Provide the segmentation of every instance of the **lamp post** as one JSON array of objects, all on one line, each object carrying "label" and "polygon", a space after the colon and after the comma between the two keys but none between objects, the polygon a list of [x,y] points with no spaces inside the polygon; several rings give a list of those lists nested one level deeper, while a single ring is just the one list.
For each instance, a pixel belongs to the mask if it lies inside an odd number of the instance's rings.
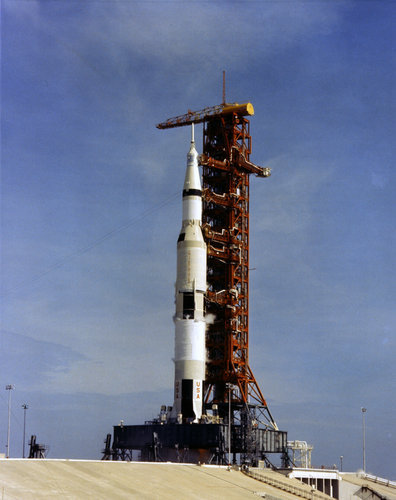
[{"label": "lamp post", "polygon": [[232,388],[232,384],[229,383],[225,385],[228,389],[228,400],[229,404],[228,413],[228,457],[229,467],[231,464],[231,402]]},{"label": "lamp post", "polygon": [[23,435],[23,458],[25,458],[25,439],[26,421],[26,410],[29,408],[27,404],[26,403],[22,405],[22,407],[24,411],[24,418]]},{"label": "lamp post", "polygon": [[9,385],[6,385],[5,389],[9,391],[8,400],[8,422],[7,441],[7,449],[6,458],[9,458],[10,452],[10,432],[11,412],[11,392],[14,388],[15,387],[11,384],[7,384]]},{"label": "lamp post", "polygon": [[343,456],[340,456],[340,472],[344,471],[343,470]]},{"label": "lamp post", "polygon": [[365,414],[367,411],[367,409],[363,407],[361,408],[362,416],[362,422],[363,442],[363,472],[366,472],[366,446],[365,427]]}]

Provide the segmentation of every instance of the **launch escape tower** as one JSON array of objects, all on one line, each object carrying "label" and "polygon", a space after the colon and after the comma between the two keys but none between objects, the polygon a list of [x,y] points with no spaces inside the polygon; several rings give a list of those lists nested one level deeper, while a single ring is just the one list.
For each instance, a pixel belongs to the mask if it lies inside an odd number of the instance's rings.
[{"label": "launch escape tower", "polygon": [[[238,455],[241,463],[256,463],[260,459],[267,459],[267,453],[280,453],[287,465],[287,433],[279,430],[249,365],[249,176],[270,177],[270,169],[258,166],[250,161],[251,147],[250,123],[247,117],[254,114],[252,104],[226,103],[223,89],[223,104],[176,117],[156,125],[160,129],[164,129],[203,123],[203,152],[199,160],[202,170],[203,205],[202,218],[202,231],[207,247],[207,288],[205,300],[206,317],[210,319],[206,334],[206,346],[207,356],[204,392],[204,407],[208,420],[201,424],[166,424],[166,407],[162,407],[162,417],[151,423],[155,427],[139,426],[126,426],[140,428],[139,439],[137,429],[126,439],[127,431],[114,427],[113,459],[117,449],[121,458],[125,457],[125,448],[129,439],[130,450],[139,448],[144,459],[158,459],[161,455],[160,447],[177,449],[176,455],[163,452],[167,460],[183,460],[180,449],[200,449],[200,454],[190,455],[190,461],[197,461],[205,448],[211,453],[217,463],[227,463],[226,454],[230,463],[231,452],[235,463]],[[151,439],[146,450],[141,444]],[[171,431],[163,428],[179,427]],[[183,427],[184,439],[180,434]]]}]

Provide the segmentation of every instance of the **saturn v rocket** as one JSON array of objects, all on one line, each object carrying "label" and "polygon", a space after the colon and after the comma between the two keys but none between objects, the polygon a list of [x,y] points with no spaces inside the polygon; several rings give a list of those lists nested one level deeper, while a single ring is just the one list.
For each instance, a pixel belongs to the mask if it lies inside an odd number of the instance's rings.
[{"label": "saturn v rocket", "polygon": [[204,241],[201,228],[202,216],[202,193],[200,177],[198,166],[198,154],[195,148],[194,133],[194,126],[192,123],[192,133],[190,149],[187,155],[187,165],[183,190],[182,213],[182,225],[177,244],[177,274],[175,294],[176,312],[174,317],[175,329],[175,355],[174,359],[175,367],[174,402],[172,410],[172,416],[178,423],[187,422],[198,422],[202,415],[203,405],[203,384],[205,377],[205,365],[206,359],[205,338],[204,297],[206,290],[206,245]]}]

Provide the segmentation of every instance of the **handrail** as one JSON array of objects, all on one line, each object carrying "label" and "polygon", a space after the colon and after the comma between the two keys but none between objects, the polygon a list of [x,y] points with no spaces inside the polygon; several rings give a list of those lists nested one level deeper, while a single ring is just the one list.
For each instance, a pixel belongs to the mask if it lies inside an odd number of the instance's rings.
[{"label": "handrail", "polygon": [[307,491],[306,489],[295,486],[283,481],[263,475],[258,472],[247,469],[241,469],[245,474],[255,479],[297,496],[311,500],[323,500],[324,498],[328,498],[328,495],[313,489],[311,491]]}]

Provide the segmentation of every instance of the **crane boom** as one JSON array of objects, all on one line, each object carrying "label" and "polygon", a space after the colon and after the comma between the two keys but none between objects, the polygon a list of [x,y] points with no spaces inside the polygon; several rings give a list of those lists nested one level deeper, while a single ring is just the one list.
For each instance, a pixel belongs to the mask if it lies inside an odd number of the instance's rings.
[{"label": "crane boom", "polygon": [[165,129],[189,125],[193,123],[201,123],[208,120],[213,117],[221,115],[225,115],[233,113],[243,116],[250,116],[254,115],[254,109],[252,104],[249,102],[244,104],[234,103],[227,103],[210,107],[207,107],[199,111],[188,111],[186,114],[171,118],[155,126],[159,129]]}]

